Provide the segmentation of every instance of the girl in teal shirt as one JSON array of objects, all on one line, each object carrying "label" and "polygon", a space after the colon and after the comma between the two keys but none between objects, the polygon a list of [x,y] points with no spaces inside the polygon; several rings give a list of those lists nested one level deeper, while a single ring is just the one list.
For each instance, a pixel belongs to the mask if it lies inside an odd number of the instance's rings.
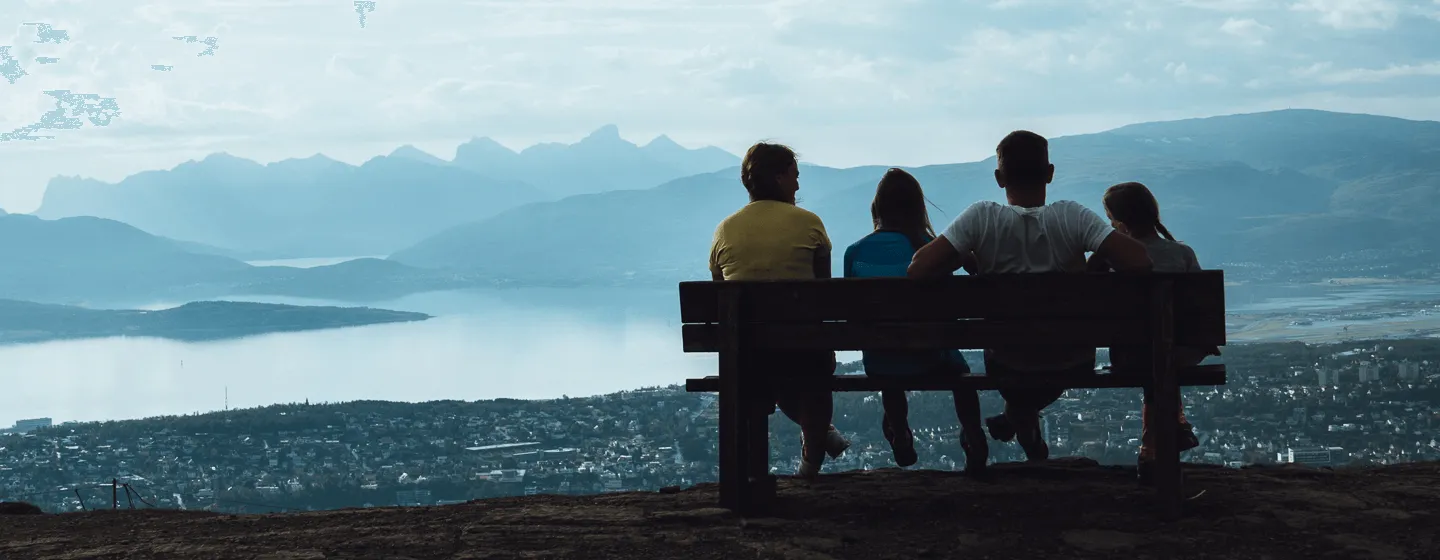
[{"label": "girl in teal shirt", "polygon": [[[920,184],[910,173],[897,168],[889,169],[879,183],[871,210],[875,231],[848,247],[844,253],[844,277],[904,277],[915,251],[935,237],[925,206],[925,199]],[[863,363],[867,375],[879,376],[948,373],[963,375],[970,373],[969,366],[958,350],[930,351],[863,351]],[[918,461],[911,430],[908,424],[908,402],[904,391],[884,391],[881,396],[884,409],[883,433],[891,445],[897,464],[902,467],[913,465]],[[981,428],[978,394],[972,391],[955,391],[956,410],[962,427],[961,442],[966,454],[966,472],[978,475],[988,461],[988,446]]]}]

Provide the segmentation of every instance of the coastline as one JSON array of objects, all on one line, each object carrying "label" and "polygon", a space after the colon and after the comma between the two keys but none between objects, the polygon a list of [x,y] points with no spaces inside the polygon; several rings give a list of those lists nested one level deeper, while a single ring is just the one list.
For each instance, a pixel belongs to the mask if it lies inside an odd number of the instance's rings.
[{"label": "coastline", "polygon": [[311,331],[428,320],[434,317],[425,313],[361,307],[302,306],[246,302],[220,301],[193,302],[163,310],[103,310],[15,301],[5,302],[7,316],[0,323],[0,346],[5,346],[58,341],[118,337],[141,337],[193,342],[234,339],[265,334]]}]

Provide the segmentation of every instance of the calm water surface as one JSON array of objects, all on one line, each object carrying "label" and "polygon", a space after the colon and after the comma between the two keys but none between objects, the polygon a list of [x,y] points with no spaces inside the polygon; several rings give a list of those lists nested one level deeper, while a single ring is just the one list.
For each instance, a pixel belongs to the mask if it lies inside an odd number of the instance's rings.
[{"label": "calm water surface", "polygon": [[[187,343],[160,339],[117,337],[0,347],[0,361],[8,371],[0,395],[0,427],[20,418],[51,417],[57,421],[116,419],[210,411],[230,407],[250,407],[285,402],[369,399],[419,401],[438,399],[541,398],[588,395],[647,386],[679,383],[685,378],[713,373],[715,357],[681,353],[677,297],[673,289],[582,288],[516,288],[418,294],[371,306],[435,314],[430,321],[297,333],[280,333],[219,342]],[[1237,286],[1226,294],[1232,312],[1336,309],[1379,301],[1440,299],[1440,286],[1298,287]],[[322,300],[235,297],[230,299],[316,305],[348,305]],[[265,263],[295,266],[318,266],[346,259],[307,259]],[[165,308],[184,302],[147,302],[129,307]],[[858,353],[846,352],[841,359],[858,359]]]}]

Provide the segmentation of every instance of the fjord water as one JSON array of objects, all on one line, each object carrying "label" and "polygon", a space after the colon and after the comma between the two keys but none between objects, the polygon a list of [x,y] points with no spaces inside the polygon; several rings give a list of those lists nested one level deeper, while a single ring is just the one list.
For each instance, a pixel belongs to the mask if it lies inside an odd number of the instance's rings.
[{"label": "fjord water", "polygon": [[[182,342],[151,338],[113,337],[0,347],[0,359],[7,371],[5,389],[0,392],[0,426],[19,418],[52,417],[57,421],[118,419],[219,410],[228,404],[232,409],[288,402],[331,402],[361,399],[420,401],[439,399],[538,398],[585,395],[682,382],[683,378],[713,373],[714,356],[681,353],[677,295],[673,287],[639,288],[599,287],[485,289],[419,294],[368,304],[373,307],[428,313],[436,317],[428,321],[292,333],[278,333],[214,342]],[[1387,300],[1426,300],[1440,298],[1436,286],[1385,286],[1331,287],[1314,285],[1282,287],[1235,286],[1226,295],[1232,312],[1333,309]],[[238,297],[229,299],[308,305],[356,305],[343,302],[281,298]],[[269,263],[304,267],[329,263],[333,258]],[[185,302],[128,303],[122,307],[168,308]],[[841,359],[858,359],[847,351]]]},{"label": "fjord water", "polygon": [[[713,371],[714,357],[681,353],[677,299],[673,289],[572,289],[518,288],[420,294],[370,305],[381,308],[425,312],[436,316],[428,321],[292,333],[276,333],[231,340],[193,343],[151,338],[113,337],[0,347],[0,359],[7,371],[5,389],[0,392],[0,426],[19,418],[51,417],[58,421],[120,419],[221,410],[227,402],[232,409],[288,402],[330,402],[362,399],[416,401],[441,399],[534,398],[587,395],[674,383]],[[240,300],[317,305],[348,305],[340,302],[275,298],[230,298]],[[152,308],[168,307],[175,304],[158,302]]]}]

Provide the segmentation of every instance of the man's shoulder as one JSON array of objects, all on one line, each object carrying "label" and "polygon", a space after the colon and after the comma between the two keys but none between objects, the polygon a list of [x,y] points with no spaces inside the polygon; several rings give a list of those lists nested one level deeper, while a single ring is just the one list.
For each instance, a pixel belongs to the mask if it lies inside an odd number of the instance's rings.
[{"label": "man's shoulder", "polygon": [[1065,212],[1078,212],[1089,211],[1089,208],[1076,201],[1068,199],[1053,200],[1047,204],[1047,208],[1059,210]]},{"label": "man's shoulder", "polygon": [[719,221],[716,228],[717,232],[722,231],[739,219],[744,210],[743,208],[728,215]]},{"label": "man's shoulder", "polygon": [[993,212],[1003,208],[1006,206],[995,201],[985,200],[981,200],[971,204],[964,212]]},{"label": "man's shoulder", "polygon": [[976,220],[985,219],[998,214],[1000,210],[1004,209],[1005,205],[993,201],[984,200],[973,203],[964,210],[955,216],[951,223],[951,227],[954,227],[962,222],[968,221],[972,222]]},{"label": "man's shoulder", "polygon": [[773,201],[755,201],[747,204],[733,214],[728,219],[744,215],[764,215],[768,219],[775,216],[783,216],[789,219],[806,221],[812,220],[817,222],[821,221],[820,217],[816,214],[795,204]]},{"label": "man's shoulder", "polygon": [[822,222],[821,218],[816,214],[804,208],[791,204],[784,204],[784,212],[793,214],[794,215],[801,219],[818,223]]}]

